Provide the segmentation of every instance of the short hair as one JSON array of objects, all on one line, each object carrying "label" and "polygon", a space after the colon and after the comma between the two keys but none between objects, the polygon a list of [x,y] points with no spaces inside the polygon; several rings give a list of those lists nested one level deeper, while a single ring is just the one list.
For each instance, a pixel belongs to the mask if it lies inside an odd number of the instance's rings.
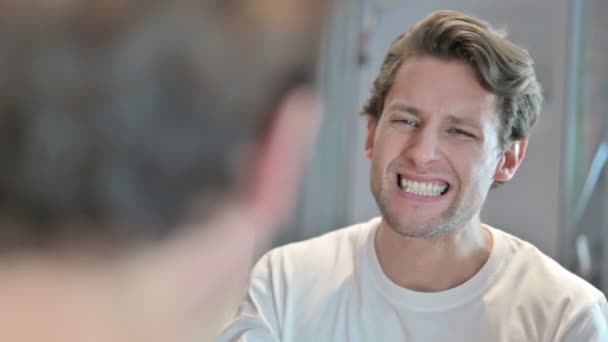
[{"label": "short hair", "polygon": [[238,150],[259,140],[267,128],[279,99],[294,87],[311,83],[314,78],[319,31],[313,9],[295,26],[274,25],[251,1],[123,0],[110,1],[80,0],[65,2],[38,0],[10,1],[0,0],[0,205],[0,251],[31,247],[38,248],[68,241],[105,241],[109,244],[161,238],[172,232],[193,208],[205,216],[225,195],[236,191],[235,159]]},{"label": "short hair", "polygon": [[391,45],[373,85],[370,97],[363,107],[362,114],[377,119],[381,116],[387,95],[391,88],[398,70],[407,59],[413,57],[428,56],[447,61],[456,61],[464,63],[472,67],[481,85],[490,92],[496,95],[500,121],[499,142],[502,148],[512,141],[526,137],[536,122],[541,110],[542,94],[540,85],[536,78],[533,61],[526,50],[507,40],[505,34],[495,30],[487,23],[460,12],[444,10],[433,13],[413,26],[410,30],[399,36]]}]

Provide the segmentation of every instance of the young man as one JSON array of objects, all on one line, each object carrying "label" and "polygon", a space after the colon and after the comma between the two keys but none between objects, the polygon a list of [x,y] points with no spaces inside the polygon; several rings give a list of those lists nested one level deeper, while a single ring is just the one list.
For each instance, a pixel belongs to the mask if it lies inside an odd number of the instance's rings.
[{"label": "young man", "polygon": [[240,307],[236,318],[224,331],[220,341],[593,341],[608,341],[608,307],[604,295],[524,241],[480,222],[479,214],[491,186],[511,180],[524,158],[530,129],[537,120],[543,98],[528,53],[496,33],[484,22],[458,12],[440,11],[426,18],[392,43],[363,112],[369,118],[365,151],[371,162],[371,189],[382,214],[381,218],[342,229],[311,240],[276,249],[265,255],[253,270],[248,295]]},{"label": "young man", "polygon": [[139,0],[0,0],[0,277],[0,341],[123,342],[146,341],[210,341],[217,335],[221,317],[242,290],[255,248],[289,213],[298,175],[317,121],[313,82],[318,43],[327,0],[241,0],[237,1]]}]

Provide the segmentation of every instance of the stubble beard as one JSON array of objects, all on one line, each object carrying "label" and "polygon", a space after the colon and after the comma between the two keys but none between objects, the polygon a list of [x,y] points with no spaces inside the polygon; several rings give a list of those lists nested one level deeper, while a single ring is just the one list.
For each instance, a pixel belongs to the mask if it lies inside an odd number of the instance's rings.
[{"label": "stubble beard", "polygon": [[454,199],[449,208],[444,211],[438,218],[429,220],[418,224],[413,224],[413,220],[406,217],[392,209],[390,201],[388,197],[388,189],[383,189],[382,182],[374,182],[373,179],[371,183],[372,192],[382,216],[383,221],[393,230],[400,235],[412,238],[416,238],[429,239],[439,237],[462,229],[478,215],[484,198],[476,197],[475,194],[480,193],[479,188],[479,183],[473,182],[470,189],[463,194]]}]

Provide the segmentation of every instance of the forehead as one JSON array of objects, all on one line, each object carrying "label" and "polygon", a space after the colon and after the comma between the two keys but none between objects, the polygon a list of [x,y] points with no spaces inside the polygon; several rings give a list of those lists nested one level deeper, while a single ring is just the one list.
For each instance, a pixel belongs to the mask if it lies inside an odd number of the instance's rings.
[{"label": "forehead", "polygon": [[497,100],[495,95],[485,89],[479,82],[472,67],[463,63],[455,61],[445,61],[430,57],[413,57],[405,62],[397,72],[391,89],[387,95],[384,110],[390,109],[392,105],[396,103],[415,108],[423,115],[440,115],[465,117],[472,119],[497,121]]}]

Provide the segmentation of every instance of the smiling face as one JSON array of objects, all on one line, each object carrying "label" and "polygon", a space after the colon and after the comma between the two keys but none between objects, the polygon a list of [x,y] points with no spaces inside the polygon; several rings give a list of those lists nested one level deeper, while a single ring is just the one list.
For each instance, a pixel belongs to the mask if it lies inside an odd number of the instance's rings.
[{"label": "smiling face", "polygon": [[527,141],[523,139],[515,141],[504,151],[500,149],[498,136],[499,126],[496,97],[481,86],[470,66],[456,61],[447,62],[431,57],[410,58],[402,65],[387,96],[380,119],[369,118],[366,145],[366,155],[371,161],[371,188],[385,223],[400,234],[412,237],[431,237],[460,228],[477,218],[493,181],[506,181],[511,178],[523,158]]}]

